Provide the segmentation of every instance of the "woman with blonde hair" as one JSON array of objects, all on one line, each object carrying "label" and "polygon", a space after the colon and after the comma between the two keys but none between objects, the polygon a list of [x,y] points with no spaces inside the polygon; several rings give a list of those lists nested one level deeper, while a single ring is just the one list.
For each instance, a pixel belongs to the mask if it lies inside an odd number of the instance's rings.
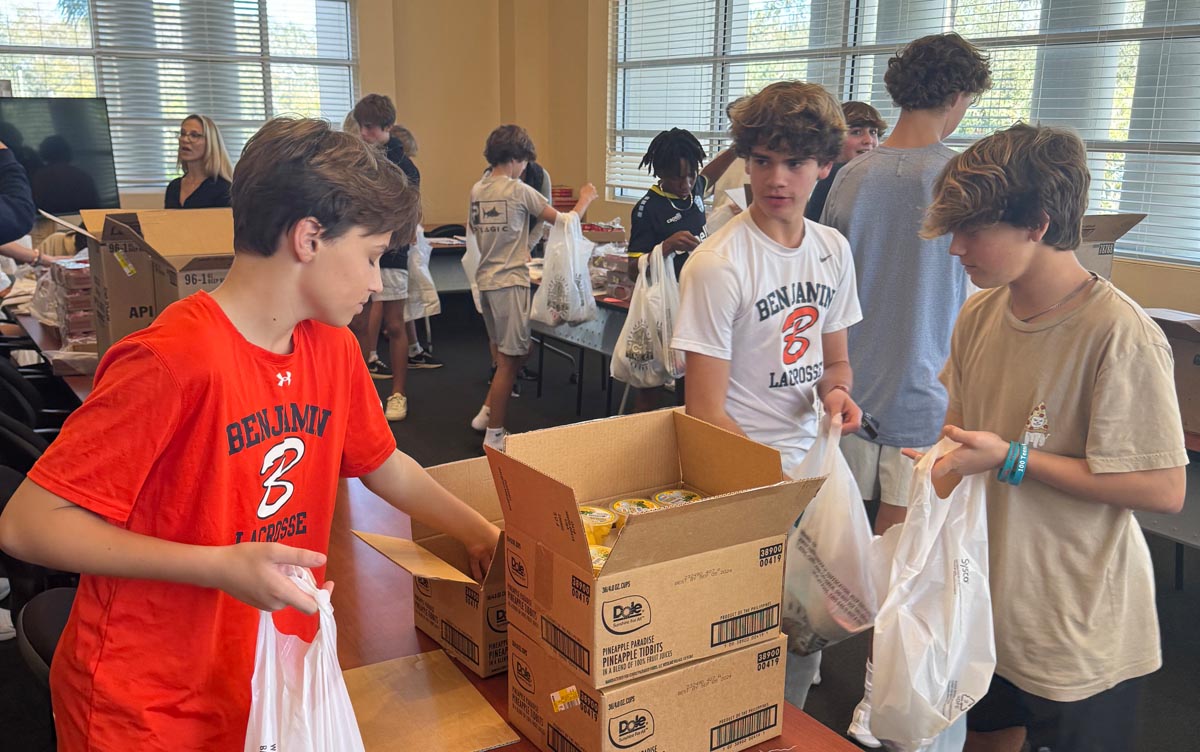
[{"label": "woman with blonde hair", "polygon": [[169,183],[165,197],[165,209],[186,209],[224,207],[230,206],[230,187],[232,175],[232,166],[222,137],[218,128],[211,118],[203,115],[191,114],[182,122],[178,136],[178,163],[184,174]]}]

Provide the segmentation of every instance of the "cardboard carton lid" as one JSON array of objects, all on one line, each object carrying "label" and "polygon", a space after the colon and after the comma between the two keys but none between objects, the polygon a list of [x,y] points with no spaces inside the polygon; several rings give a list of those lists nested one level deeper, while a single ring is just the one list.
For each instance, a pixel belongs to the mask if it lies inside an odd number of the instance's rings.
[{"label": "cardboard carton lid", "polygon": [[786,534],[823,484],[824,477],[783,483],[733,495],[726,495],[648,514],[630,516],[620,533],[601,574],[617,574],[642,566],[717,550],[724,547]]},{"label": "cardboard carton lid", "polygon": [[686,478],[691,485],[714,496],[775,483],[786,480],[782,470],[782,460],[778,451],[688,415],[680,409],[672,412],[675,423],[679,452],[681,477]]},{"label": "cardboard carton lid", "polygon": [[231,209],[227,208],[179,210],[155,210],[138,212],[138,220],[143,238],[157,253],[167,258],[206,255],[228,255],[233,253],[233,226]]},{"label": "cardboard carton lid", "polygon": [[109,214],[122,215],[131,218],[136,216],[136,213],[129,210],[115,209],[81,209],[79,213],[81,217],[83,225],[89,233],[98,238],[104,230],[105,219]]},{"label": "cardboard carton lid", "polygon": [[1181,311],[1173,309],[1149,308],[1145,311],[1158,323],[1169,338],[1200,342],[1200,314]]},{"label": "cardboard carton lid", "polygon": [[1143,220],[1147,215],[1143,213],[1123,213],[1106,215],[1087,215],[1083,218],[1082,229],[1082,243],[1086,244],[1095,243],[1112,242],[1118,239]]},{"label": "cardboard carton lid", "polygon": [[[423,547],[409,540],[354,530],[354,534],[398,565],[414,575],[428,579],[461,582],[465,584],[476,584],[476,580],[456,568]],[[501,569],[494,566],[488,571]]]}]

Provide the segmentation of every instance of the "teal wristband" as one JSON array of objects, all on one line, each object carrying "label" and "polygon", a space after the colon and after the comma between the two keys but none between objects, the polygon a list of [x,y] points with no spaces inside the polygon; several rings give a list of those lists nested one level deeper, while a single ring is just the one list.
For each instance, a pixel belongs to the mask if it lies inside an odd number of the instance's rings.
[{"label": "teal wristband", "polygon": [[999,482],[1008,482],[1009,475],[1013,468],[1019,453],[1019,446],[1018,442],[1010,441],[1009,449],[1004,463],[996,475]]},{"label": "teal wristband", "polygon": [[1016,486],[1020,484],[1022,480],[1027,468],[1029,448],[1028,444],[1022,443],[1020,446],[1020,452],[1008,480],[1011,485]]}]

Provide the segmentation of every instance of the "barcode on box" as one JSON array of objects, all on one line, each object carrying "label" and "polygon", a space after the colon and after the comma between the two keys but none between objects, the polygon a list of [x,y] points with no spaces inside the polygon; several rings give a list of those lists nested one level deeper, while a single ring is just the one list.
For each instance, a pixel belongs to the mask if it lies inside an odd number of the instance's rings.
[{"label": "barcode on box", "polygon": [[475,665],[479,665],[480,651],[478,645],[448,622],[443,619],[442,624],[442,639]]},{"label": "barcode on box", "polygon": [[759,610],[713,623],[711,634],[711,646],[715,647],[740,640],[744,638],[778,628],[779,624],[779,605],[775,604]]},{"label": "barcode on box", "polygon": [[590,651],[567,634],[556,625],[542,617],[542,639],[554,650],[564,658],[585,673],[590,674]]},{"label": "barcode on box", "polygon": [[568,739],[552,724],[548,724],[547,739],[549,748],[554,752],[584,752]]},{"label": "barcode on box", "polygon": [[768,707],[733,720],[715,727],[711,730],[710,743],[710,750],[718,750],[737,743],[760,733],[775,726],[778,721],[778,705]]}]

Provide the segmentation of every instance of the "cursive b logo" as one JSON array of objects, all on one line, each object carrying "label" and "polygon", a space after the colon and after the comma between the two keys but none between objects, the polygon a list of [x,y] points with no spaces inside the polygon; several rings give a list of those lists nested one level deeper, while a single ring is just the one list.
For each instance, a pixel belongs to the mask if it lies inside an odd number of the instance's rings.
[{"label": "cursive b logo", "polygon": [[819,318],[819,310],[813,306],[802,306],[794,310],[786,317],[781,328],[781,332],[783,336],[783,345],[782,360],[785,365],[792,365],[802,358],[810,345],[810,341],[800,335],[815,324]]}]

